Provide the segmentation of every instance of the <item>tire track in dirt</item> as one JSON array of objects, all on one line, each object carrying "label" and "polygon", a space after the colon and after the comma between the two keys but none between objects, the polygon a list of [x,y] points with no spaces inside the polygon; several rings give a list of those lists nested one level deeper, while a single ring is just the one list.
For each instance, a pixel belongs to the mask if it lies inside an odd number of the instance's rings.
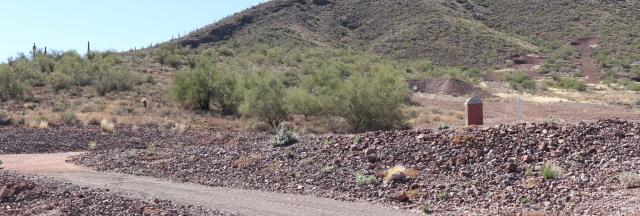
[{"label": "tire track in dirt", "polygon": [[600,39],[593,37],[589,37],[588,38],[584,38],[571,42],[571,45],[576,46],[580,56],[579,65],[580,70],[584,73],[585,79],[588,83],[598,83],[601,81],[601,77],[598,65],[596,59],[593,58],[594,50],[594,46],[596,46],[600,43]]}]

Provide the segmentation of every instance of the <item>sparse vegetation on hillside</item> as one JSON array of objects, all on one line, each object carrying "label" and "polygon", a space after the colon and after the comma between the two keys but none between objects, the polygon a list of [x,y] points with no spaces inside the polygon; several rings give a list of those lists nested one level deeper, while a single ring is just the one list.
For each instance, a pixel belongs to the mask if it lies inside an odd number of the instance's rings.
[{"label": "sparse vegetation on hillside", "polygon": [[[317,49],[274,47],[270,48],[258,46],[238,48],[233,51],[229,49],[208,49],[199,54],[193,68],[187,68],[175,75],[173,82],[172,98],[186,107],[213,111],[227,115],[239,112],[242,116],[260,119],[274,129],[291,114],[300,114],[306,116],[331,117],[340,117],[346,120],[354,130],[358,131],[391,129],[403,125],[402,106],[410,93],[405,77],[421,74],[425,76],[434,76],[440,68],[433,66],[415,67],[416,64],[385,60],[375,56],[355,53],[339,49]],[[409,67],[416,68],[411,74],[404,73]],[[451,74],[456,72],[445,72],[441,74]]]},{"label": "sparse vegetation on hillside", "polygon": [[556,86],[560,88],[573,90],[580,91],[586,91],[587,89],[587,85],[582,81],[577,79],[566,77],[557,77],[557,76],[553,79],[557,82]]},{"label": "sparse vegetation on hillside", "polygon": [[107,93],[113,91],[124,91],[131,90],[136,82],[140,80],[137,74],[129,69],[125,66],[120,66],[120,61],[114,53],[110,52],[95,52],[89,58],[83,57],[73,51],[63,52],[53,52],[46,55],[39,51],[34,58],[30,59],[23,55],[15,59],[10,59],[9,63],[0,65],[0,99],[6,100],[11,99],[24,99],[29,93],[29,89],[34,86],[42,86],[47,85],[56,91],[66,90],[76,86],[80,87],[84,86],[95,85],[98,93],[103,96]]},{"label": "sparse vegetation on hillside", "polygon": [[513,72],[515,73],[510,73],[504,74],[503,79],[507,82],[508,82],[511,87],[516,90],[535,90],[536,88],[536,84],[530,76],[524,73],[520,72]]}]

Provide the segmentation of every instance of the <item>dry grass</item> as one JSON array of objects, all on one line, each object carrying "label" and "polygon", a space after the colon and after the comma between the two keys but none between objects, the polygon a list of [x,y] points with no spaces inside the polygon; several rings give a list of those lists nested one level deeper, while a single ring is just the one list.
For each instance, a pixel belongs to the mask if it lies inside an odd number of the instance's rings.
[{"label": "dry grass", "polygon": [[627,189],[640,187],[640,175],[630,172],[624,172],[618,176],[618,179],[622,187]]},{"label": "dry grass", "polygon": [[433,105],[421,105],[417,106],[411,106],[406,108],[404,112],[409,118],[407,122],[413,127],[420,128],[432,128],[442,123],[449,125],[458,125],[462,123],[464,118],[464,112],[453,110],[444,110],[437,107],[433,107]]},{"label": "dry grass", "polygon": [[392,181],[394,177],[395,176],[400,174],[403,175],[408,178],[414,178],[418,176],[419,175],[418,171],[411,169],[409,169],[401,165],[397,165],[391,168],[390,168],[384,172],[384,177],[383,179],[385,183],[388,183]]},{"label": "dry grass", "polygon": [[27,125],[28,127],[41,129],[45,129],[49,127],[49,125],[48,121],[44,120],[31,120],[33,121],[29,121],[29,123]]},{"label": "dry grass", "polygon": [[103,131],[110,132],[112,133],[115,132],[115,125],[113,121],[107,119],[103,119],[100,123],[100,126]]},{"label": "dry grass", "polygon": [[546,214],[545,212],[541,211],[524,211],[519,215],[522,216],[545,216]]}]

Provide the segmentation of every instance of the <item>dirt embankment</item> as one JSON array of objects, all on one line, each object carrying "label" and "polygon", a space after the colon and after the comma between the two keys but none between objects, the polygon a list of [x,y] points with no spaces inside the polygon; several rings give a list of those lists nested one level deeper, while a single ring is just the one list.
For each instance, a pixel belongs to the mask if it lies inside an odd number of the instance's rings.
[{"label": "dirt embankment", "polygon": [[539,77],[539,73],[538,72],[543,62],[543,58],[537,55],[516,55],[508,58],[508,59],[511,63],[510,67],[527,73],[528,74],[533,77]]},{"label": "dirt embankment", "polygon": [[600,39],[593,37],[579,39],[570,43],[571,45],[576,46],[580,56],[579,65],[580,69],[583,73],[587,82],[590,83],[598,83],[601,81],[601,77],[600,70],[597,63],[596,59],[593,58],[594,50],[600,43]]},{"label": "dirt embankment", "polygon": [[414,92],[443,94],[455,96],[462,96],[483,93],[481,94],[486,94],[481,89],[474,86],[473,85],[462,80],[446,77],[441,78],[417,80],[410,80],[410,86]]}]

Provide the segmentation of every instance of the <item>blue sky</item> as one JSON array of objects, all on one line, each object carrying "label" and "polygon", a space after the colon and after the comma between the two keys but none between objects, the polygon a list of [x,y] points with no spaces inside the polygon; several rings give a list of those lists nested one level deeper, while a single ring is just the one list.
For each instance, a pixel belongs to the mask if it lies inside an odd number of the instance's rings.
[{"label": "blue sky", "polygon": [[29,53],[34,42],[40,47],[46,46],[50,49],[61,50],[68,50],[73,49],[84,53],[87,41],[91,41],[92,49],[104,50],[113,49],[120,51],[148,45],[152,43],[167,41],[174,36],[183,35],[187,32],[211,23],[241,10],[266,1],[263,0],[112,0],[3,0],[0,9],[0,20],[2,20],[2,33],[0,33],[0,62],[4,62],[9,56],[14,56],[19,52]]}]

